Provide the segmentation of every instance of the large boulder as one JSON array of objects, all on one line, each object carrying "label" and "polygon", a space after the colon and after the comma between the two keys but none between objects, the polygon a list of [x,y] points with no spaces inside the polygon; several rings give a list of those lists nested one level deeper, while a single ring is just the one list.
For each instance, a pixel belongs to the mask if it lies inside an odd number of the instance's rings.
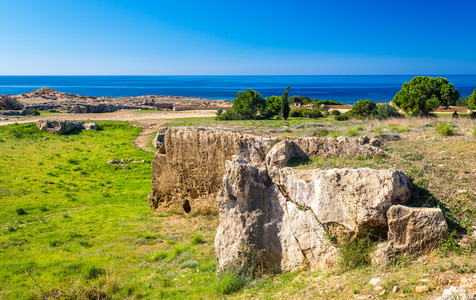
[{"label": "large boulder", "polygon": [[440,208],[422,208],[410,207],[399,205],[395,205],[390,207],[387,212],[388,226],[388,240],[378,245],[377,249],[372,253],[371,258],[374,263],[382,265],[388,263],[389,257],[393,256],[408,255],[418,255],[423,254],[437,247],[441,241],[447,238],[448,234],[448,225]]},{"label": "large boulder", "polygon": [[291,158],[300,157],[305,159],[312,156],[329,157],[327,156],[344,157],[349,155],[374,156],[380,156],[384,154],[381,149],[367,145],[360,145],[357,141],[342,137],[336,139],[330,138],[299,138],[292,140],[287,139],[276,143],[276,138],[266,138],[238,132],[206,128],[186,127],[171,127],[161,130],[157,133],[155,146],[160,148],[154,158],[152,166],[152,188],[148,198],[149,205],[154,209],[167,210],[180,210],[184,204],[190,205],[192,209],[217,209],[216,197],[219,190],[225,169],[225,160],[232,155],[238,155],[250,162],[256,164],[264,164],[265,160],[268,167],[272,165],[281,167],[286,166]]},{"label": "large boulder", "polygon": [[245,262],[240,259],[243,251],[253,251],[261,256],[262,266],[265,270],[282,271],[287,271],[311,267],[315,268],[328,266],[334,258],[337,248],[328,241],[323,238],[325,231],[311,210],[303,209],[288,199],[270,179],[265,168],[257,166],[238,156],[234,156],[227,161],[221,189],[217,197],[219,209],[220,221],[215,240],[215,249],[217,257],[217,273],[229,267],[238,267]]},{"label": "large boulder", "polygon": [[59,135],[62,134],[69,132],[73,130],[79,130],[83,128],[82,123],[82,122],[75,121],[61,120],[40,120],[36,123],[39,130]]}]

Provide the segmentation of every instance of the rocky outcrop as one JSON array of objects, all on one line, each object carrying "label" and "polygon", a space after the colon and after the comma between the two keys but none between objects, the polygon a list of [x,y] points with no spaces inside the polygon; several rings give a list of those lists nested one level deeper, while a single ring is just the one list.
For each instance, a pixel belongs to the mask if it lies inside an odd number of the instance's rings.
[{"label": "rocky outcrop", "polygon": [[0,110],[0,115],[11,116],[23,116],[28,115],[28,111],[24,109],[22,110]]},{"label": "rocky outcrop", "polygon": [[98,130],[99,126],[93,122],[83,123],[78,121],[58,120],[40,120],[36,123],[39,130],[59,135],[64,134],[70,132],[74,130],[83,130],[81,129],[90,130]]},{"label": "rocky outcrop", "polygon": [[253,252],[261,257],[261,268],[277,272],[311,268],[325,268],[335,262],[339,250],[338,242],[351,238],[359,238],[369,231],[378,233],[382,241],[373,255],[374,261],[385,263],[390,254],[418,254],[433,247],[447,235],[447,226],[440,210],[408,208],[402,205],[410,198],[411,185],[407,176],[398,170],[349,169],[315,170],[294,169],[288,166],[291,162],[295,164],[315,156],[325,157],[374,156],[384,155],[381,150],[371,145],[369,139],[359,141],[346,138],[301,138],[282,141],[235,132],[203,128],[171,127],[157,135],[163,135],[163,143],[155,156],[152,168],[152,188],[148,198],[150,207],[161,210],[183,210],[187,212],[197,209],[218,209],[220,221],[215,241],[215,248],[217,259],[217,272],[244,264],[248,253]]},{"label": "rocky outcrop", "polygon": [[73,130],[78,130],[82,129],[82,122],[75,121],[59,120],[40,120],[38,121],[37,122],[37,126],[39,130],[59,135],[62,134],[69,132]]},{"label": "rocky outcrop", "polygon": [[327,268],[334,260],[338,249],[325,237],[342,235],[353,237],[364,234],[371,228],[386,228],[387,222],[386,211],[393,205],[406,202],[410,195],[408,176],[396,170],[346,169],[320,170],[299,170],[273,167],[271,171],[263,165],[257,166],[238,156],[234,156],[227,161],[222,188],[217,197],[220,219],[215,242],[218,272],[229,267],[235,266],[243,248],[250,247],[261,255],[266,269],[288,271],[305,268]]},{"label": "rocky outcrop", "polygon": [[[163,144],[155,155],[152,167],[152,188],[148,198],[149,205],[154,209],[169,210],[178,210],[187,202],[194,209],[217,209],[216,197],[221,186],[225,168],[225,160],[232,155],[237,155],[254,164],[261,164],[266,162],[270,165],[282,166],[286,165],[290,158],[299,156],[304,159],[311,156],[329,156],[344,157],[349,155],[374,156],[379,156],[383,153],[381,149],[367,145],[360,145],[354,140],[342,137],[337,139],[329,138],[300,138],[293,140],[284,140],[276,143],[276,138],[267,138],[236,132],[206,128],[180,127],[170,127],[163,135]],[[156,139],[160,139],[161,131]]]},{"label": "rocky outcrop", "polygon": [[160,151],[156,153],[152,166],[152,189],[148,197],[149,204],[153,209],[170,210],[181,210],[184,204],[190,205],[191,209],[217,209],[216,198],[217,193],[221,186],[227,157],[239,153],[246,159],[258,163],[263,161],[268,148],[270,139],[262,138],[236,132],[183,127],[171,127],[165,132],[163,144]]}]

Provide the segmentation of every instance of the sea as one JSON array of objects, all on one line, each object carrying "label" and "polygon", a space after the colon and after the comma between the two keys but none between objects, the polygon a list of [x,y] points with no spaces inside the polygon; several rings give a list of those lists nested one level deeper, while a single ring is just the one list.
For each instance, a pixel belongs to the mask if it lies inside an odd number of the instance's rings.
[{"label": "sea", "polygon": [[[361,99],[369,99],[375,102],[390,102],[405,82],[409,81],[416,75],[341,75],[273,76],[266,76],[261,76],[0,76],[0,94],[23,94],[42,87],[48,87],[61,92],[77,94],[87,96],[110,96],[115,97],[149,95],[167,95],[216,99],[234,99],[238,92],[249,88],[257,91],[264,97],[275,95],[282,95],[284,89],[290,85],[290,96],[299,95],[320,100],[334,100],[345,103],[352,104]],[[459,90],[462,97],[466,97],[471,94],[476,87],[476,75],[430,75],[434,77],[445,77]]]}]

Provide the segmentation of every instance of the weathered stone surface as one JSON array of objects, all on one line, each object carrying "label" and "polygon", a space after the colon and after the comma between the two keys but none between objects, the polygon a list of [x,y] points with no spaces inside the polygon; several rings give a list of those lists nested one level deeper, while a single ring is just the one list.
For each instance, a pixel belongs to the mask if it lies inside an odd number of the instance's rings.
[{"label": "weathered stone surface", "polygon": [[163,153],[165,153],[165,149],[163,149],[161,150],[161,147],[164,143],[165,134],[168,128],[169,127],[163,127],[159,129],[155,137],[152,142],[154,147],[160,151],[163,151]]},{"label": "weathered stone surface", "polygon": [[449,288],[444,290],[442,294],[443,295],[434,299],[437,300],[456,300],[454,299],[463,300],[468,300],[472,299],[469,296],[467,291],[462,288],[454,286],[452,286]]},{"label": "weathered stone surface", "polygon": [[380,149],[367,144],[360,144],[359,141],[350,139],[346,137],[331,138],[323,137],[305,137],[292,140],[285,139],[273,146],[266,158],[266,163],[268,167],[274,166],[279,167],[285,167],[291,158],[324,157],[331,157],[362,156],[382,156],[384,152]]},{"label": "weathered stone surface", "polygon": [[282,188],[297,205],[312,209],[318,220],[329,229],[337,225],[340,231],[344,230],[352,235],[359,235],[371,226],[387,226],[386,212],[392,205],[405,203],[411,196],[409,178],[398,170],[376,170],[365,168],[358,169],[306,170],[270,167],[268,171],[274,183]]},{"label": "weathered stone surface", "polygon": [[393,243],[393,248],[396,253],[400,253],[415,254],[422,253],[435,248],[441,240],[447,238],[448,231],[448,227],[442,212],[440,208],[418,208],[396,205],[389,208],[387,213],[389,233],[388,234],[388,240]]},{"label": "weathered stone surface", "polygon": [[222,188],[217,197],[219,207],[220,221],[215,241],[215,249],[217,256],[217,272],[240,263],[240,252],[244,247],[248,247],[261,254],[264,268],[276,271],[287,271],[312,267],[310,268],[327,267],[334,259],[337,248],[324,238],[325,230],[310,210],[303,209],[287,199],[272,182],[267,174],[266,169],[255,165],[238,156],[234,156],[226,162],[226,168]]},{"label": "weathered stone surface", "polygon": [[259,163],[263,161],[271,139],[267,139],[236,132],[185,127],[171,127],[165,132],[164,141],[160,151],[156,153],[152,166],[152,189],[148,197],[149,205],[155,209],[160,208],[164,210],[178,210],[188,200],[192,210],[197,209],[217,209],[216,196],[221,186],[227,157],[237,154],[254,163]]},{"label": "weathered stone surface", "polygon": [[82,128],[86,130],[99,130],[99,125],[93,122],[82,123]]},{"label": "weathered stone surface", "polygon": [[73,130],[80,129],[82,129],[82,122],[63,120],[40,120],[38,121],[37,122],[37,127],[42,131],[43,131],[59,135],[59,134],[63,134]]}]

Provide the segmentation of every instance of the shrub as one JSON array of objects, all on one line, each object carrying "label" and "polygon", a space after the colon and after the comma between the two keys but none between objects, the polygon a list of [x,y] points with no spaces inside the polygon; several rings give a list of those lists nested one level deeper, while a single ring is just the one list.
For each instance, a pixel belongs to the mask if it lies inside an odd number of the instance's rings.
[{"label": "shrub", "polygon": [[347,240],[340,244],[340,249],[339,264],[340,268],[344,271],[357,268],[363,266],[370,265],[370,254],[374,249],[376,244],[371,233],[367,233],[365,236]]},{"label": "shrub", "polygon": [[386,119],[393,117],[401,117],[401,116],[396,108],[390,105],[386,104],[381,104],[383,105],[378,105],[375,111],[374,110],[374,115],[377,119],[381,120]]},{"label": "shrub", "polygon": [[28,112],[28,114],[36,116],[40,115],[40,111],[39,111],[36,109],[29,109]]},{"label": "shrub", "polygon": [[19,101],[12,97],[8,95],[1,95],[0,98],[0,110],[19,110],[22,108],[22,104]]},{"label": "shrub", "polygon": [[317,109],[315,108],[313,109],[304,109],[302,112],[302,116],[306,118],[316,118],[323,117],[322,113]]},{"label": "shrub", "polygon": [[312,109],[306,108],[297,108],[299,109],[295,109],[290,112],[290,117],[296,117],[315,118],[321,117],[323,116],[321,112],[316,108]]},{"label": "shrub", "polygon": [[86,266],[83,271],[82,274],[84,278],[89,280],[97,278],[100,276],[106,274],[105,269],[96,267],[94,266]]},{"label": "shrub", "polygon": [[320,128],[316,129],[316,130],[314,134],[317,137],[324,137],[329,135],[329,131],[327,129],[323,128]]},{"label": "shrub", "polygon": [[244,117],[240,114],[230,109],[226,110],[222,113],[223,114],[217,115],[216,120],[224,121],[225,120],[242,120],[243,118]]},{"label": "shrub", "polygon": [[197,233],[195,233],[192,238],[191,240],[191,244],[194,245],[202,244],[206,241],[205,240],[201,234]]},{"label": "shrub", "polygon": [[448,123],[444,122],[437,124],[437,132],[443,136],[451,136],[455,135],[455,131],[452,125]]},{"label": "shrub", "polygon": [[288,99],[288,94],[290,89],[289,85],[284,91],[282,96],[281,97],[281,116],[285,119],[283,120],[287,120],[289,116],[290,110]]},{"label": "shrub", "polygon": [[355,103],[350,111],[350,115],[357,117],[362,117],[367,118],[374,114],[375,109],[376,111],[377,106],[374,102],[368,99],[364,99],[366,100],[360,100]]},{"label": "shrub", "polygon": [[221,108],[219,108],[216,113],[217,116],[219,116],[223,113],[223,109]]},{"label": "shrub", "polygon": [[344,121],[349,120],[351,116],[350,111],[347,112],[339,115],[337,115],[335,116],[335,120],[340,121]]},{"label": "shrub", "polygon": [[16,213],[19,215],[25,215],[28,213],[22,208],[18,208],[20,209],[16,209]]},{"label": "shrub", "polygon": [[336,116],[341,115],[340,111],[338,110],[333,110],[329,113],[332,113],[330,114]]},{"label": "shrub", "polygon": [[219,275],[216,287],[217,292],[224,295],[228,295],[238,291],[244,287],[248,283],[247,279],[241,276],[233,268],[228,270],[224,271]]}]

